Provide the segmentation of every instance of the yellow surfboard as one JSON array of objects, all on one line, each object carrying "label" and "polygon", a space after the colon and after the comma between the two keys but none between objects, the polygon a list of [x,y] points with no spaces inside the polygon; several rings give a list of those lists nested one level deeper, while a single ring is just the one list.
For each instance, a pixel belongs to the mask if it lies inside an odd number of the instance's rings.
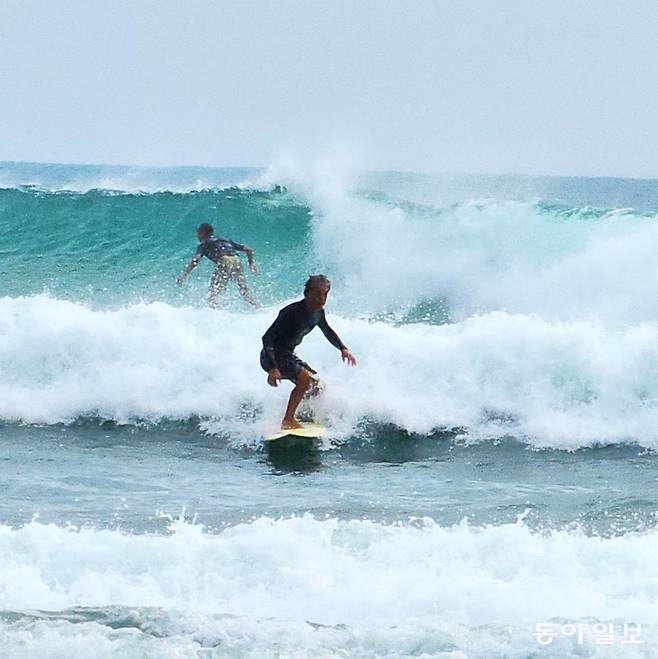
[{"label": "yellow surfboard", "polygon": [[327,431],[325,427],[318,424],[308,423],[303,423],[303,427],[298,429],[282,429],[265,437],[265,441],[273,441],[288,437],[298,437],[312,439],[319,438],[326,434]]}]

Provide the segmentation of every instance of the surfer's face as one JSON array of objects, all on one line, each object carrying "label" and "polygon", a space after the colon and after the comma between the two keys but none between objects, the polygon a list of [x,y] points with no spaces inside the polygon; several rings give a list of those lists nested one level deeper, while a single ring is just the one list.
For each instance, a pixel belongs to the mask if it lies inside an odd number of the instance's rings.
[{"label": "surfer's face", "polygon": [[309,308],[313,310],[317,310],[321,309],[325,306],[330,288],[328,285],[319,283],[310,287],[305,297]]},{"label": "surfer's face", "polygon": [[206,231],[202,229],[198,229],[197,232],[197,236],[199,241],[201,242],[205,241],[208,237],[209,234]]}]

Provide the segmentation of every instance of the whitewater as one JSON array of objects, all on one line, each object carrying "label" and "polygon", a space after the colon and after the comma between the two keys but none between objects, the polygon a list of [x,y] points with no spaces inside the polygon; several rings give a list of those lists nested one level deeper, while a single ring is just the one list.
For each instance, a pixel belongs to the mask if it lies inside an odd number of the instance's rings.
[{"label": "whitewater", "polygon": [[[658,181],[511,177],[441,177],[400,173],[350,173],[332,167],[249,169],[173,168],[163,169],[0,163],[0,434],[5,468],[0,478],[0,644],[3,656],[90,657],[358,656],[363,657],[658,657],[655,470],[658,465]],[[307,336],[298,353],[319,371],[327,387],[313,411],[331,430],[316,451],[266,451],[260,441],[281,415],[290,388],[268,388],[258,360],[261,336],[282,306],[299,298],[306,277],[320,271],[332,279],[327,318],[360,362],[348,369],[318,331]],[[181,289],[174,280],[194,253],[196,225],[212,221],[218,234],[253,246],[262,274],[248,279],[261,308],[252,311],[231,287],[216,310],[206,305],[211,266],[202,263]],[[537,641],[537,624],[557,630],[549,644]],[[602,642],[594,625],[613,626],[613,642]],[[640,626],[641,640],[632,642],[628,626]],[[563,630],[579,625],[584,637]]]}]

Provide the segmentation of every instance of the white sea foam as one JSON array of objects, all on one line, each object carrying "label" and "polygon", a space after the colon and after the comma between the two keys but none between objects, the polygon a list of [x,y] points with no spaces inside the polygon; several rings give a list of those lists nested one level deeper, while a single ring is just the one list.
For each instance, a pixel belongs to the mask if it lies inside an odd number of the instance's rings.
[{"label": "white sea foam", "polygon": [[535,203],[502,201],[466,202],[447,207],[420,207],[375,201],[348,194],[338,187],[316,187],[307,193],[314,212],[314,247],[321,262],[341,283],[341,297],[351,300],[351,308],[369,310],[406,309],[423,300],[447,299],[453,318],[460,319],[475,313],[503,310],[514,313],[535,313],[548,320],[594,319],[618,325],[647,321],[658,321],[658,298],[654,292],[658,283],[658,218],[654,215],[644,215],[625,210],[596,213],[584,211],[564,212]]},{"label": "white sea foam", "polygon": [[[658,281],[658,223],[655,200],[658,188],[653,187],[654,204],[637,193],[641,186],[622,180],[604,183],[582,179],[539,179],[509,178],[499,182],[502,187],[475,177],[426,177],[396,174],[359,176],[345,153],[336,156],[306,161],[294,157],[282,158],[260,177],[262,182],[282,181],[307,200],[314,213],[313,246],[319,261],[342,284],[337,294],[353,308],[366,312],[407,309],[424,300],[447,299],[453,318],[462,319],[474,313],[503,310],[513,313],[534,313],[550,320],[594,319],[619,325],[658,320],[658,297],[654,294]],[[540,194],[532,194],[533,182],[539,187],[547,186],[550,193],[565,194],[577,204],[570,206],[544,203]],[[645,204],[643,213],[619,206],[614,192],[625,189],[628,199]],[[609,202],[600,209],[576,201],[574,190]]]},{"label": "white sea foam", "polygon": [[[17,530],[0,525],[0,609],[7,611],[47,610],[65,612],[74,607],[123,607],[102,611],[76,627],[61,620],[3,621],[0,631],[17,648],[21,639],[32,648],[60,648],[74,639],[72,656],[82,656],[84,641],[100,650],[95,656],[107,656],[112,649],[150,656],[188,656],[201,645],[217,648],[218,657],[242,650],[252,657],[276,644],[286,656],[339,656],[346,652],[354,656],[491,656],[576,656],[587,648],[591,656],[637,656],[638,647],[621,645],[621,621],[644,624],[644,644],[658,641],[653,624],[658,616],[655,579],[647,571],[658,548],[656,531],[604,539],[573,532],[532,533],[521,522],[494,527],[472,527],[465,523],[443,528],[430,521],[389,526],[367,521],[317,520],[307,515],[282,521],[263,518],[210,534],[197,525],[176,522],[170,536],[132,535],[115,531],[77,530],[33,523]],[[590,636],[579,646],[573,637],[557,638],[551,648],[539,646],[532,634],[537,623],[610,621],[618,624],[615,648],[598,647]],[[104,625],[114,620],[115,632]],[[42,656],[60,656],[51,650]]]},{"label": "white sea foam", "polygon": [[[495,312],[440,326],[419,325],[394,326],[332,315],[329,307],[329,319],[360,361],[353,370],[341,363],[338,352],[326,342],[319,331],[307,337],[299,353],[320,372],[328,387],[318,409],[339,429],[348,430],[365,417],[424,434],[436,427],[465,427],[475,436],[510,434],[525,436],[535,445],[572,448],[598,441],[612,442],[634,440],[655,448],[658,442],[658,323],[612,330],[597,322],[548,322],[536,316]],[[87,415],[122,421],[198,417],[223,419],[221,426],[243,442],[257,437],[279,417],[289,391],[287,383],[274,390],[267,386],[258,362],[261,335],[275,316],[276,308],[248,314],[174,307],[161,303],[101,311],[69,302],[37,296],[28,298],[0,298],[0,416],[3,420],[36,423],[68,422]]]}]

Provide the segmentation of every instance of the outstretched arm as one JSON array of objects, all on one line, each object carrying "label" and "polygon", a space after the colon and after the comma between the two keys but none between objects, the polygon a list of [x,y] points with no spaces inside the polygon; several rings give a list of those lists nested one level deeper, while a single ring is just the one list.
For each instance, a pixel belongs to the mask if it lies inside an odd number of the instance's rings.
[{"label": "outstretched arm", "polygon": [[341,340],[333,329],[329,325],[323,312],[322,317],[318,325],[325,336],[329,341],[333,345],[341,351],[342,360],[352,366],[356,366],[356,358],[351,353]]},{"label": "outstretched arm", "polygon": [[239,245],[234,242],[234,246],[239,250],[245,252],[248,262],[250,270],[253,274],[259,274],[259,269],[255,262],[254,257],[254,251],[251,247],[244,245]]},{"label": "outstretched arm", "polygon": [[185,279],[199,263],[201,257],[199,255],[195,255],[191,261],[185,269],[180,275],[177,279],[177,282],[179,286],[183,285]]}]

